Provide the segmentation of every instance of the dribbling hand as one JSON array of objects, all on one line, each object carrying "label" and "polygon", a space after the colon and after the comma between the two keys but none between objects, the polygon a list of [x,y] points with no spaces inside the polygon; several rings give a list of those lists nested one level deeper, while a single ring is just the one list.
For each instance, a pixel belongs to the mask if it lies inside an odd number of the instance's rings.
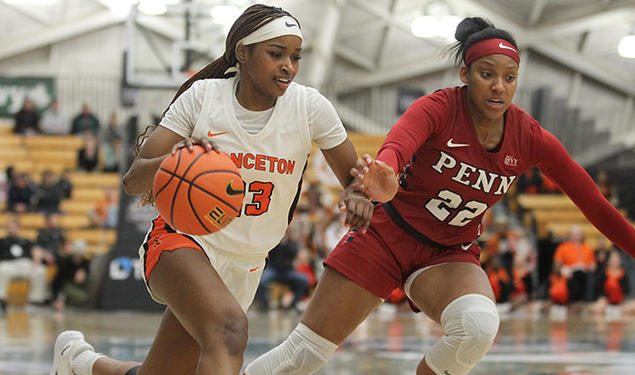
[{"label": "dribbling hand", "polygon": [[179,149],[183,148],[187,148],[189,152],[193,151],[193,145],[199,145],[205,148],[206,151],[210,151],[215,150],[213,151],[221,152],[220,148],[213,142],[207,139],[201,138],[192,137],[188,137],[177,143],[172,147],[171,154],[175,154]]},{"label": "dribbling hand", "polygon": [[351,169],[351,174],[355,179],[351,187],[364,193],[373,200],[381,202],[387,202],[393,199],[397,192],[399,186],[398,181],[393,168],[381,161],[373,159],[367,154],[363,154],[361,159],[357,160],[357,166]]}]

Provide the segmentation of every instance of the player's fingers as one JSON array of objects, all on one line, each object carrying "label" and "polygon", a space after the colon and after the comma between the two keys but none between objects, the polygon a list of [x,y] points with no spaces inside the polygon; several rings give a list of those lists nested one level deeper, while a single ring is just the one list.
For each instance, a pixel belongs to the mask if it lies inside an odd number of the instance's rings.
[{"label": "player's fingers", "polygon": [[183,141],[177,143],[172,147],[171,154],[175,154],[180,148],[184,147],[184,145]]}]

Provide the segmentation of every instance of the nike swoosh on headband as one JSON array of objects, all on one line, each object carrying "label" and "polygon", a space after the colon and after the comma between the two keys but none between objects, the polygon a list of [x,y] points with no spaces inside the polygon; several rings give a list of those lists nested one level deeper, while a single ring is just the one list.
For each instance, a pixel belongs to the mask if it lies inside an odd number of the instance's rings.
[{"label": "nike swoosh on headband", "polygon": [[293,27],[298,25],[291,23],[287,23],[289,22],[285,21],[285,25],[288,27]]},{"label": "nike swoosh on headband", "polygon": [[513,51],[517,53],[516,49],[512,48],[513,47],[506,46],[501,42],[500,41],[498,47],[504,49],[508,49]]}]

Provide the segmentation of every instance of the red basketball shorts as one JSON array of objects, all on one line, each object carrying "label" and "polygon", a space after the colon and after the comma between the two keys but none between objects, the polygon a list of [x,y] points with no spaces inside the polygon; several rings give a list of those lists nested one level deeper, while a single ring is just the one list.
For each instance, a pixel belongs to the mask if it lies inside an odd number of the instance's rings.
[{"label": "red basketball shorts", "polygon": [[396,225],[381,206],[376,206],[370,226],[366,233],[351,230],[343,237],[324,263],[380,298],[387,299],[396,287],[404,287],[404,283],[413,272],[423,268],[449,262],[468,262],[480,266],[479,256],[480,252],[479,246],[474,242],[466,251],[459,246],[446,249],[440,249],[422,243]]}]

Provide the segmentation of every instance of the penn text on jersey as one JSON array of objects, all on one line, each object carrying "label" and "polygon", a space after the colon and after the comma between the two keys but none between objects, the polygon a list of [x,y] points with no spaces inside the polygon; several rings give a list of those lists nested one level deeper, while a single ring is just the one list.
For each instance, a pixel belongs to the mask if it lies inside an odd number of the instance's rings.
[{"label": "penn text on jersey", "polygon": [[[489,194],[498,180],[498,186],[493,195],[498,195],[505,194],[517,176],[513,175],[509,176],[505,176],[478,168],[462,161],[459,161],[456,173],[451,179],[456,182],[467,185],[475,189]],[[440,156],[437,163],[431,167],[438,173],[443,174],[445,169],[449,169],[454,170],[457,166],[457,159],[446,153],[440,150]],[[478,172],[478,177],[472,181],[469,179],[473,172]]]},{"label": "penn text on jersey", "polygon": [[294,170],[295,160],[289,160],[268,155],[247,153],[231,153],[231,158],[238,168],[253,169],[261,171],[276,172],[280,174],[292,174]]}]

